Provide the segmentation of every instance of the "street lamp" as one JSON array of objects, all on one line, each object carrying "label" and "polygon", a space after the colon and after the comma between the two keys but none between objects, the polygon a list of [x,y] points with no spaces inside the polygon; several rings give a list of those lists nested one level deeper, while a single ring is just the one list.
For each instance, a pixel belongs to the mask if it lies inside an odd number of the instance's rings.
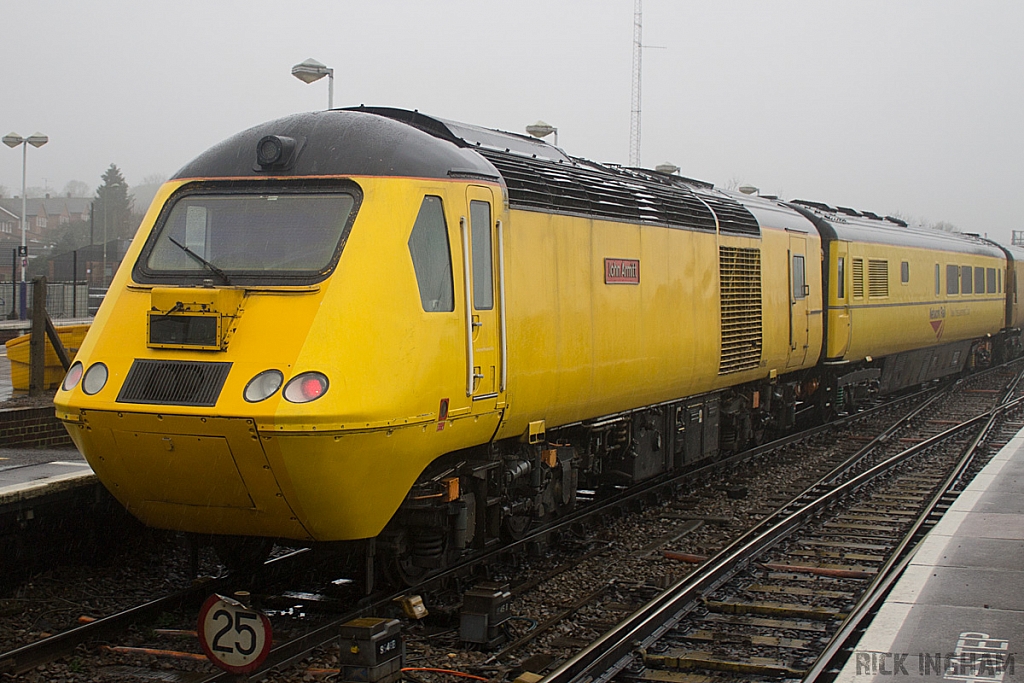
[{"label": "street lamp", "polygon": [[37,132],[27,138],[23,138],[14,132],[2,137],[2,142],[13,149],[20,145],[23,146],[23,172],[22,195],[21,242],[19,253],[21,260],[20,303],[20,319],[24,321],[27,317],[26,304],[27,287],[26,282],[26,272],[28,256],[26,237],[27,219],[26,188],[27,148],[26,143],[38,148],[49,142],[47,136]]},{"label": "street lamp", "polygon": [[554,134],[554,146],[558,147],[558,129],[545,122],[538,120],[536,123],[526,126],[526,132],[539,139]]},{"label": "street lamp", "polygon": [[308,84],[315,82],[325,76],[329,78],[328,105],[328,109],[333,109],[334,75],[333,69],[311,58],[303,62],[292,67],[292,75]]}]

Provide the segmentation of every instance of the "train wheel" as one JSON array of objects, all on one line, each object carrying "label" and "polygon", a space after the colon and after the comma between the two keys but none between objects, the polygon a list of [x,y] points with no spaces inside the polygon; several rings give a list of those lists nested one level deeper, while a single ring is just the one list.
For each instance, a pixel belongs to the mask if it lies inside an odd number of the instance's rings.
[{"label": "train wheel", "polygon": [[453,547],[450,533],[441,529],[409,527],[405,532],[405,542],[397,545],[403,550],[388,552],[384,559],[384,578],[394,585],[402,587],[416,585],[430,575],[446,568],[456,561],[461,553]]},{"label": "train wheel", "polygon": [[415,564],[413,555],[406,553],[400,555],[387,558],[384,569],[385,577],[390,584],[400,588],[415,586],[427,576],[431,570]]}]

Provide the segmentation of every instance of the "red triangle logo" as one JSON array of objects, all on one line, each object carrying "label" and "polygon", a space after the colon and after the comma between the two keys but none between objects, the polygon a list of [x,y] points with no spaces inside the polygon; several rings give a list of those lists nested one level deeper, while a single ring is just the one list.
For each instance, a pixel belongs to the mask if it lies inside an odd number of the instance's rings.
[{"label": "red triangle logo", "polygon": [[941,338],[944,324],[944,320],[936,320],[932,321],[929,321],[936,335],[937,339]]}]

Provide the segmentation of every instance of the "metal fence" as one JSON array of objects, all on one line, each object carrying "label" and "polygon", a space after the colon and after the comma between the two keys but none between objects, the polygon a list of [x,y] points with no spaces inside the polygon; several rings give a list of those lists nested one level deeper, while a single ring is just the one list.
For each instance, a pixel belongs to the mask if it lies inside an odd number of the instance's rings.
[{"label": "metal fence", "polygon": [[[52,319],[82,318],[94,314],[99,301],[90,308],[90,288],[85,281],[77,283],[69,282],[47,283],[47,296],[46,309]],[[5,318],[13,312],[17,318],[20,306],[17,300],[20,282],[0,281],[0,318]],[[33,285],[29,281],[26,285],[26,311],[31,313],[33,302]]]}]

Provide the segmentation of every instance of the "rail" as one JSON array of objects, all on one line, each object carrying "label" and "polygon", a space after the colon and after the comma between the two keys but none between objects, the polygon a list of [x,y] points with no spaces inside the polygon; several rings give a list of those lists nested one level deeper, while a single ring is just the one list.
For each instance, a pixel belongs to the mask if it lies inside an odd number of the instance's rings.
[{"label": "rail", "polygon": [[975,458],[979,447],[991,432],[1000,416],[1024,404],[1024,397],[1009,401],[1005,400],[1015,389],[1021,378],[1019,374],[1005,395],[1003,403],[988,413],[986,424],[965,451],[960,461],[915,521],[908,533],[889,559],[880,569],[875,579],[858,601],[841,627],[833,636],[822,653],[803,679],[807,683],[833,679],[839,661],[849,654],[849,645],[855,634],[876,610],[910,563],[920,547],[926,534],[937,522],[936,511],[940,504],[956,498],[964,476]]},{"label": "rail", "polygon": [[[769,516],[706,562],[693,574],[680,580],[542,679],[541,683],[605,683],[625,669],[639,652],[643,652],[683,619],[702,599],[750,564],[753,558],[769,548],[840,499],[863,487],[902,462],[965,430],[986,422],[986,431],[997,413],[1005,409],[1005,404],[961,423],[910,447],[840,484],[834,483],[848,473],[858,456],[869,450],[867,446],[787,504]],[[919,414],[926,406],[921,406],[874,440],[879,443],[890,437],[899,426]],[[958,481],[967,465],[962,464],[955,469],[953,481]],[[1018,405],[1023,399],[1019,399],[1007,405]]]}]

